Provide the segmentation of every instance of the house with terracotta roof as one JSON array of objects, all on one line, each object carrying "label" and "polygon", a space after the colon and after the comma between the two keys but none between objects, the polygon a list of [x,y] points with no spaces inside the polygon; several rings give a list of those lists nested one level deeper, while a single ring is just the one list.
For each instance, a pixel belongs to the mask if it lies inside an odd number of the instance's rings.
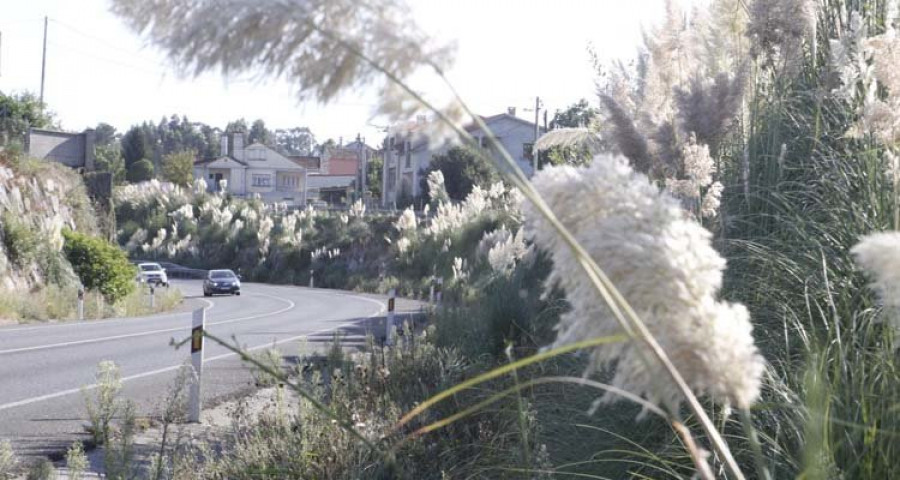
[{"label": "house with terracotta roof", "polygon": [[318,171],[309,171],[308,181],[309,189],[309,198],[324,201],[331,204],[350,203],[353,197],[366,189],[364,172],[371,158],[377,154],[376,150],[366,144],[360,136],[353,142],[327,148],[321,155]]},{"label": "house with terracotta roof", "polygon": [[[435,126],[435,121],[420,115],[415,121],[397,125],[390,129],[384,141],[384,153],[382,197],[381,201],[384,207],[393,207],[402,196],[414,198],[421,195],[421,179],[433,156],[444,153],[452,147],[460,144],[457,140],[437,144],[430,138]],[[511,108],[509,112],[481,118],[493,134],[528,176],[532,175],[532,152],[535,135],[535,124],[516,116]],[[476,123],[466,127],[467,132],[475,138],[480,145],[486,145],[486,133]],[[544,128],[539,128],[539,135],[544,133]],[[499,152],[492,152],[493,156],[499,157]]]},{"label": "house with terracotta roof", "polygon": [[258,196],[267,203],[286,203],[290,205],[306,205],[308,195],[307,181],[308,173],[307,168],[295,161],[262,144],[256,143],[244,147],[244,133],[238,132],[233,134],[230,150],[227,134],[221,136],[221,150],[224,155],[211,159],[201,160],[194,163],[194,178],[204,178],[211,192],[224,188],[228,193],[240,197]]}]

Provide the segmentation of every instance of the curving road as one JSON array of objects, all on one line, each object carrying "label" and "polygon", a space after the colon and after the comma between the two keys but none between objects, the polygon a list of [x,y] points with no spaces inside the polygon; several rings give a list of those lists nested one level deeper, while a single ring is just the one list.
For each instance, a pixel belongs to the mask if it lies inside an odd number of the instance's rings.
[{"label": "curving road", "polygon": [[[81,388],[92,388],[97,363],[109,359],[119,365],[124,382],[123,396],[137,402],[139,415],[156,415],[179,366],[189,360],[189,348],[176,350],[170,346],[170,339],[182,340],[190,334],[191,311],[146,317],[62,324],[0,327],[0,439],[11,439],[16,450],[24,456],[54,453],[65,449],[77,438],[83,438],[86,414]],[[184,292],[189,307],[207,309],[207,330],[222,339],[236,338],[240,344],[252,350],[268,348],[277,344],[283,355],[299,355],[302,343],[309,350],[324,348],[316,342],[328,342],[338,328],[361,334],[369,330],[377,334],[384,329],[376,324],[385,311],[386,299],[380,296],[352,294],[338,291],[244,283],[242,296],[203,298],[199,281],[172,282]],[[204,385],[204,403],[209,404],[245,391],[253,385],[247,368],[225,348],[207,340],[205,350]],[[398,311],[413,311],[419,307],[413,302],[398,301]]]}]

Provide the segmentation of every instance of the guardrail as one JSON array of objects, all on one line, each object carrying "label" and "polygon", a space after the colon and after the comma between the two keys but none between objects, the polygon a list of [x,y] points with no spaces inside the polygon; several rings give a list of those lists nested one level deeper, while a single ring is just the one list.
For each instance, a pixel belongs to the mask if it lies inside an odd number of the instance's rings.
[{"label": "guardrail", "polygon": [[202,279],[206,278],[208,272],[207,270],[186,268],[165,268],[166,273],[169,278],[184,279]]}]

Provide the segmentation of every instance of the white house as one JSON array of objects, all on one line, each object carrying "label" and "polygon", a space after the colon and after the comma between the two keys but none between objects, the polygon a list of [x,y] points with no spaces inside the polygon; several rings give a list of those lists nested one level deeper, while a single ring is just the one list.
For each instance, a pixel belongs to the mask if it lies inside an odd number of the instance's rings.
[{"label": "white house", "polygon": [[228,192],[236,196],[245,197],[257,195],[266,203],[284,202],[290,205],[305,205],[307,201],[307,169],[266,146],[256,143],[245,147],[243,133],[233,133],[232,148],[229,152],[227,135],[223,134],[221,138],[221,151],[228,153],[217,158],[197,161],[194,165],[194,177],[206,179],[211,191],[217,191],[223,179]]},{"label": "white house", "polygon": [[[428,132],[433,125],[421,115],[416,121],[392,127],[384,141],[384,156],[382,198],[382,204],[386,207],[395,205],[402,193],[414,197],[421,195],[421,176],[427,168],[433,156],[444,153],[459,142],[450,142],[437,147],[429,145]],[[530,177],[532,171],[532,151],[535,135],[535,124],[515,116],[510,108],[510,112],[481,118],[500,143],[518,163],[520,168]],[[473,123],[466,128],[469,134],[476,138],[481,145],[485,145],[486,132]],[[493,155],[499,157],[499,153],[493,151]],[[540,127],[539,134],[543,133],[544,129]]]}]

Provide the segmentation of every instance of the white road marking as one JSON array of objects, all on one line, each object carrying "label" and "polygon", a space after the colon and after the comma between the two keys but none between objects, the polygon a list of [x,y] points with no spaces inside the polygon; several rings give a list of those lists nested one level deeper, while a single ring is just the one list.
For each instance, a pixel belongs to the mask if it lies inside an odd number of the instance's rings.
[{"label": "white road marking", "polygon": [[[0,350],[0,355],[26,352],[65,347],[129,338],[172,332],[190,330],[190,324],[186,326],[154,330],[102,337],[59,343],[16,348],[4,350]],[[257,296],[268,297],[280,301],[288,303],[288,306],[277,311],[215,322],[211,322],[207,325],[218,325],[227,324],[250,320],[280,314],[295,308],[296,304],[292,301],[266,294],[258,293],[253,293],[252,296]],[[215,303],[207,301],[210,305],[207,309],[212,307]],[[184,312],[179,315],[186,315],[190,312]]]},{"label": "white road marking", "polygon": [[[89,391],[97,388],[98,384],[93,384],[75,389],[70,389],[25,399],[0,405],[0,411],[27,405],[85,391]],[[303,338],[354,325],[356,322],[347,322],[339,325],[272,342],[261,344],[245,349],[245,351],[252,351],[294,341]],[[122,383],[176,370],[186,365],[180,364],[133,375],[122,378]],[[227,353],[204,359],[204,364],[238,355],[236,352]],[[385,305],[372,299],[366,299],[378,303],[380,309],[365,318],[371,318],[382,314],[386,309]],[[289,302],[293,305],[291,301],[284,299],[280,299]],[[267,295],[273,298],[280,298]],[[364,297],[352,297],[357,298],[366,298]]]}]

